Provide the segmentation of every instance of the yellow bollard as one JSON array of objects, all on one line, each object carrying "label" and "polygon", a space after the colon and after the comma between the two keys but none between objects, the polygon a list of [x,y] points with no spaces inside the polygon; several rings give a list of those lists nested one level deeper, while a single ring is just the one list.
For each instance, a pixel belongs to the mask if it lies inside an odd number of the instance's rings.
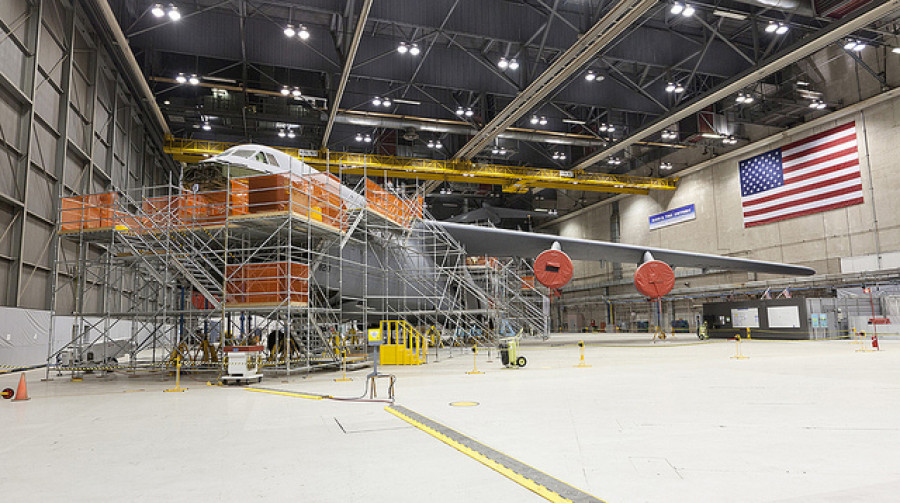
[{"label": "yellow bollard", "polygon": [[183,392],[187,390],[187,388],[180,388],[180,374],[181,362],[180,353],[176,353],[176,384],[175,388],[169,389],[164,390],[164,392]]},{"label": "yellow bollard", "polygon": [[747,327],[746,330],[747,338],[748,340],[752,340],[751,337],[751,331],[749,327]]},{"label": "yellow bollard", "polygon": [[477,371],[477,342],[473,347],[472,349],[473,353],[473,370],[471,371],[467,371],[466,374],[483,374],[483,372],[479,371]]},{"label": "yellow bollard", "polygon": [[333,379],[335,382],[339,382],[352,381],[352,378],[347,378],[346,373],[346,349],[341,350],[342,364],[342,377]]},{"label": "yellow bollard", "polygon": [[578,342],[578,346],[580,349],[580,360],[579,364],[575,365],[575,367],[580,367],[582,368],[591,367],[591,365],[585,363],[584,348],[584,341],[580,341]]},{"label": "yellow bollard", "polygon": [[749,359],[749,357],[742,354],[741,345],[741,339],[740,334],[736,334],[735,340],[736,342],[736,354],[729,358],[736,359]]}]

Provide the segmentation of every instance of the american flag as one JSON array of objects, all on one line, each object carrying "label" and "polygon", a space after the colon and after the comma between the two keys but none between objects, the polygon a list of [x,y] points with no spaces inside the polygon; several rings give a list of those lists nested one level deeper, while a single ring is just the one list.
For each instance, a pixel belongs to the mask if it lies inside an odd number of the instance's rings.
[{"label": "american flag", "polygon": [[856,134],[855,122],[851,122],[739,162],[743,216],[745,228],[863,203],[863,193]]}]

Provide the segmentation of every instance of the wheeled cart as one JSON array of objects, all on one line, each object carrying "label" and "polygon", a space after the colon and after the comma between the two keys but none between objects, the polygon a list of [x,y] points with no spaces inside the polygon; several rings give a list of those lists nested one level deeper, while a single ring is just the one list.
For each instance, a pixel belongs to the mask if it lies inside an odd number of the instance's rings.
[{"label": "wheeled cart", "polygon": [[227,384],[233,383],[237,384],[255,382],[260,382],[263,376],[260,372],[262,360],[262,353],[265,347],[259,344],[254,346],[228,346],[224,348],[227,361],[227,375],[222,377],[222,381]]},{"label": "wheeled cart", "polygon": [[521,332],[518,336],[502,338],[499,343],[499,349],[503,365],[512,368],[523,367],[526,365],[527,361],[525,357],[518,354]]}]

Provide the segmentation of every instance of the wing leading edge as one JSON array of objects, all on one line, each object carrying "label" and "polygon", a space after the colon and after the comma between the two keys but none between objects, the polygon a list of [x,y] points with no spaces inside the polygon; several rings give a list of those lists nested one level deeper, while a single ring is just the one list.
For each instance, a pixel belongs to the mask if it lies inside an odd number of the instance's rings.
[{"label": "wing leading edge", "polygon": [[554,242],[558,242],[565,253],[575,260],[605,260],[613,262],[641,264],[646,251],[652,254],[653,258],[667,263],[671,266],[712,269],[738,270],[764,273],[794,275],[814,275],[816,270],[806,267],[780,263],[673,250],[525,232],[445,222],[433,222],[445,230],[465,247],[468,254],[475,255],[533,257],[550,248]]}]

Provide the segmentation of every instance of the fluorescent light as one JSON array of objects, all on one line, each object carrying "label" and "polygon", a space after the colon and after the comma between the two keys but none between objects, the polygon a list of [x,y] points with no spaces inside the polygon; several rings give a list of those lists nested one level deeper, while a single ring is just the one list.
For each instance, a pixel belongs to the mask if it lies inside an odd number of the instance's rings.
[{"label": "fluorescent light", "polygon": [[570,124],[581,125],[585,125],[586,121],[570,119],[562,119],[562,122]]},{"label": "fluorescent light", "polygon": [[713,12],[714,15],[721,17],[739,20],[745,20],[749,17],[747,15],[740,13],[715,9]]},{"label": "fluorescent light", "polygon": [[701,136],[705,138],[715,139],[719,139],[723,136],[717,133],[702,133]]},{"label": "fluorescent light", "polygon": [[413,100],[399,99],[394,99],[393,102],[399,104],[417,105],[421,105],[420,101]]}]

